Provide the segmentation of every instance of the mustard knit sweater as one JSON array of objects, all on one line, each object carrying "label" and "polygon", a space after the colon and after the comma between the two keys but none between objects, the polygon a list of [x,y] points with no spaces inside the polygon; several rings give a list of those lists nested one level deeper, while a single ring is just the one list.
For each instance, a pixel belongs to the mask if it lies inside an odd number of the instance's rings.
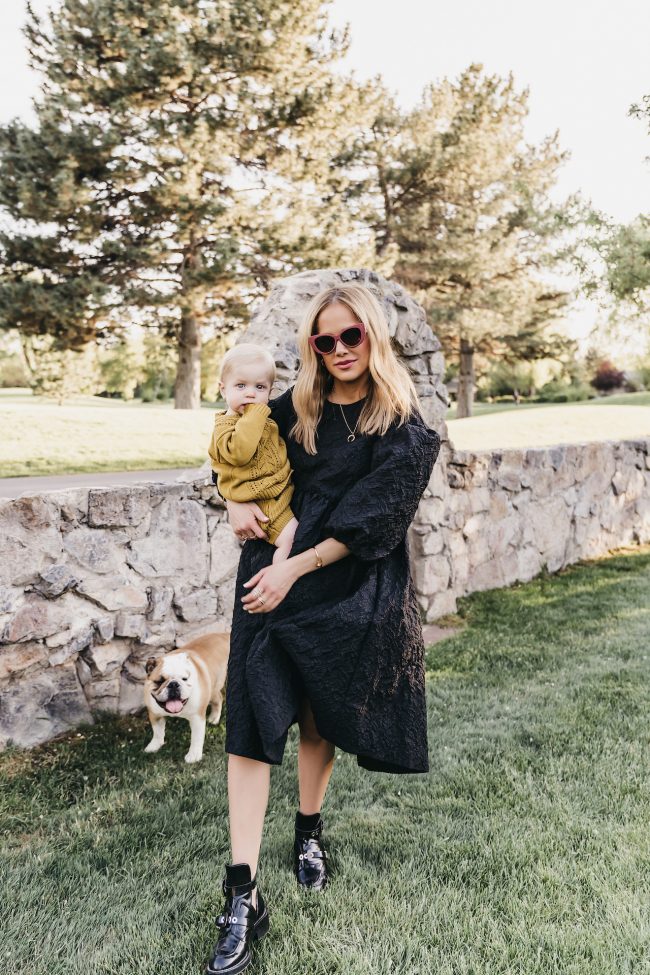
[{"label": "mustard knit sweater", "polygon": [[286,446],[280,435],[277,424],[269,418],[271,411],[269,405],[262,403],[245,404],[243,414],[228,415],[226,410],[216,411],[214,428],[208,452],[217,478],[218,489],[224,498],[238,502],[255,501],[270,520],[258,523],[267,532],[270,543],[274,544],[285,525],[294,517],[289,503],[295,489],[289,478],[292,472],[287,455]]}]

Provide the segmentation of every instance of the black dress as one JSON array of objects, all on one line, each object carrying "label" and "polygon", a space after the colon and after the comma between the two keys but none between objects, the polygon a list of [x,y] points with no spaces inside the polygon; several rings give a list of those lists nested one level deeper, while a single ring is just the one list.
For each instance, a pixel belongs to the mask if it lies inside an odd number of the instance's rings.
[{"label": "black dress", "polygon": [[[275,549],[266,539],[247,539],[242,549],[236,583],[226,695],[226,752],[280,765],[289,728],[297,719],[301,697],[307,694],[320,736],[357,757],[358,766],[377,771],[403,773],[428,771],[427,733],[422,628],[409,566],[407,530],[430,478],[441,441],[417,413],[400,428],[394,423],[384,436],[358,434],[350,444],[340,405],[325,401],[313,457],[287,433],[295,418],[290,388],[268,404],[286,444],[295,488],[291,506],[299,523],[291,552],[295,555],[332,536],[350,548],[351,555],[301,576],[274,611],[250,614],[242,608],[243,585],[262,567],[271,564]],[[342,407],[352,431],[363,406],[363,399]]]}]

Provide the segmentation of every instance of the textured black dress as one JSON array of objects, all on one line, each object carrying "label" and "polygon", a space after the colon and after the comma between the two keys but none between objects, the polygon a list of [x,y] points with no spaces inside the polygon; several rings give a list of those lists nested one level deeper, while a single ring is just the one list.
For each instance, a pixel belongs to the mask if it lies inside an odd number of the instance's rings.
[{"label": "textured black dress", "polygon": [[[299,524],[290,555],[297,554],[332,536],[350,548],[351,555],[300,577],[274,611],[250,614],[242,608],[241,597],[251,591],[242,586],[261,568],[271,563],[275,549],[266,539],[247,539],[242,549],[236,583],[226,695],[226,752],[280,765],[289,728],[297,719],[301,697],[307,694],[319,734],[342,749],[356,755],[359,766],[376,771],[403,773],[428,771],[427,733],[422,630],[409,564],[407,530],[430,478],[441,441],[417,413],[400,428],[395,422],[385,435],[360,435],[350,444],[340,405],[325,402],[313,457],[287,433],[295,418],[290,388],[269,403],[271,415],[286,443],[295,489],[291,505]],[[364,401],[342,406],[349,427],[353,431]]]}]

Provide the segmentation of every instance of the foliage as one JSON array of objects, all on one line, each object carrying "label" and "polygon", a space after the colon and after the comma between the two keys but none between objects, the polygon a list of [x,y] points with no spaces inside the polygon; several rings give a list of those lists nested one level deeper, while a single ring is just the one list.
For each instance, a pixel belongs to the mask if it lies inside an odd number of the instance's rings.
[{"label": "foliage", "polygon": [[65,400],[80,394],[97,392],[100,387],[101,379],[94,346],[88,345],[80,349],[68,349],[52,336],[31,336],[23,336],[23,348],[30,375],[30,386],[33,392],[53,399],[62,404]]},{"label": "foliage", "polygon": [[622,387],[625,380],[625,374],[614,366],[612,362],[608,360],[604,360],[598,364],[595,376],[590,381],[592,386],[601,392],[605,392]]},{"label": "foliage", "polygon": [[539,390],[537,394],[536,399],[541,402],[560,403],[584,401],[592,397],[593,392],[589,385],[580,381],[573,381],[567,382],[560,379],[556,379],[544,384]]},{"label": "foliage", "polygon": [[347,32],[329,31],[322,0],[159,0],[64,0],[44,21],[30,7],[26,31],[32,64],[43,75],[34,129],[16,120],[0,130],[0,203],[18,226],[0,236],[4,271],[0,300],[0,319],[28,334],[50,332],[62,347],[77,347],[108,332],[125,316],[162,327],[179,346],[179,364],[176,388],[178,405],[198,405],[201,324],[207,316],[242,317],[251,297],[267,287],[273,274],[359,256],[343,207],[327,183],[332,155],[362,111],[355,86],[331,69],[347,48]]}]

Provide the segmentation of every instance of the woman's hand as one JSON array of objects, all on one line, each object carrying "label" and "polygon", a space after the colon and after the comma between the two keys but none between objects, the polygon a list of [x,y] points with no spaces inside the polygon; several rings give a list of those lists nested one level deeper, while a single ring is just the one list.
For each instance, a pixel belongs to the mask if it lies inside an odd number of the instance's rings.
[{"label": "woman's hand", "polygon": [[255,502],[238,502],[227,500],[226,504],[228,513],[229,522],[236,536],[241,540],[251,539],[257,537],[267,539],[267,535],[257,521],[269,521],[267,517]]},{"label": "woman's hand", "polygon": [[[293,559],[286,560],[266,566],[261,569],[249,580],[242,584],[246,587],[252,587],[248,593],[241,598],[243,608],[250,613],[262,613],[271,611],[283,600],[300,574],[293,563]],[[261,596],[264,602],[259,601],[258,596]]]}]

